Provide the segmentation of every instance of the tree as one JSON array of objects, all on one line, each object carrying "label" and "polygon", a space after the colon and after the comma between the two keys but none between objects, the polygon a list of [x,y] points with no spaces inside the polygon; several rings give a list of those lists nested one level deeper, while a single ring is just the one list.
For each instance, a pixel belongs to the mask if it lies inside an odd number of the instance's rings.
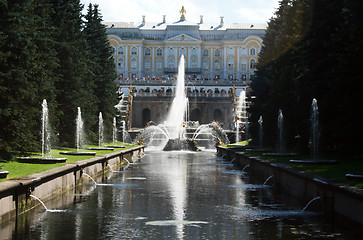
[{"label": "tree", "polygon": [[57,61],[54,52],[54,42],[52,38],[52,29],[49,17],[51,13],[51,8],[48,1],[26,0],[24,1],[1,1],[0,56],[0,62],[2,67],[0,71],[0,123],[1,127],[0,134],[0,150],[2,158],[11,159],[15,153],[20,152],[22,154],[39,149],[40,139],[40,128],[41,104],[44,97],[51,101],[54,100],[55,95],[54,82],[55,78],[53,71],[57,65]]},{"label": "tree", "polygon": [[[95,96],[97,100],[97,110],[103,114],[107,128],[111,131],[112,119],[115,113],[114,105],[116,104],[116,85],[114,82],[116,75],[114,63],[110,49],[110,45],[107,36],[105,27],[102,23],[102,18],[98,10],[98,5],[89,4],[88,9],[84,31],[86,36],[89,58],[92,59],[92,70],[93,74],[92,79]],[[110,133],[108,136],[112,136]]]}]

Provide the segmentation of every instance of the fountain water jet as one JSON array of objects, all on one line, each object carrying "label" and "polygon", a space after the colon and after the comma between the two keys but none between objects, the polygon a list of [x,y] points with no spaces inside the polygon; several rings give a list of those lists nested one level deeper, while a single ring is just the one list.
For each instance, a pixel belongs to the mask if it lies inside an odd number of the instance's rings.
[{"label": "fountain water jet", "polygon": [[185,73],[185,65],[184,54],[180,58],[178,69],[177,83],[175,93],[175,97],[172,103],[165,125],[168,128],[170,137],[172,139],[182,138],[183,130],[183,123],[185,119],[185,114],[187,107],[187,98],[185,95],[184,87],[185,81],[184,77]]},{"label": "fountain water jet", "polygon": [[311,154],[314,160],[316,159],[317,151],[318,153],[319,139],[319,128],[318,124],[319,120],[319,113],[318,109],[317,100],[314,98],[312,102],[311,109],[311,119],[310,117],[311,125]]},{"label": "fountain water jet", "polygon": [[66,161],[68,159],[64,158],[55,158],[46,156],[46,155],[50,155],[50,131],[49,116],[48,107],[46,99],[44,99],[42,103],[42,114],[41,119],[42,123],[41,136],[41,141],[42,147],[41,151],[42,155],[41,157],[22,157],[18,158],[19,163],[20,162],[27,163],[61,163]]},{"label": "fountain water jet", "polygon": [[80,107],[77,108],[78,112],[76,122],[76,139],[77,153],[81,147],[84,143],[84,137],[83,126],[83,122],[81,114],[81,110]]},{"label": "fountain water jet", "polygon": [[243,172],[246,168],[250,167],[250,165],[246,165],[242,170]]},{"label": "fountain water jet", "polygon": [[283,110],[279,109],[278,120],[278,149],[280,153],[284,152],[285,147],[284,144],[284,124],[282,111]]},{"label": "fountain water jet", "polygon": [[32,197],[37,200],[42,204],[46,211],[48,211],[49,210],[44,203],[45,202],[43,202],[37,197],[33,195],[28,195],[31,197]]},{"label": "fountain water jet", "polygon": [[264,185],[266,185],[268,181],[272,178],[273,178],[273,175],[272,175],[268,177],[263,184]]},{"label": "fountain water jet", "polygon": [[259,127],[259,147],[262,148],[263,144],[263,119],[261,115],[258,121]]},{"label": "fountain water jet", "polygon": [[103,143],[104,137],[104,128],[103,121],[102,112],[100,112],[99,115],[99,129],[98,127],[99,133],[99,147],[101,147]]},{"label": "fountain water jet", "polygon": [[320,199],[320,197],[316,197],[314,198],[308,202],[308,204],[303,208],[301,212],[303,212],[309,207],[311,203],[315,201]]},{"label": "fountain water jet", "polygon": [[50,130],[49,119],[48,108],[46,99],[44,99],[42,103],[42,144],[42,156],[44,159],[45,154],[49,154],[50,152]]}]

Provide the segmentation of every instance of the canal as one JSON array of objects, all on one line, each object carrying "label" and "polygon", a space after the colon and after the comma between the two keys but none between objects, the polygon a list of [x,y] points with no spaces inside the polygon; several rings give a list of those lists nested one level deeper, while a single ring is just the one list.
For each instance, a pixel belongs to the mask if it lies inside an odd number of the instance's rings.
[{"label": "canal", "polygon": [[264,239],[272,240],[277,239],[353,239],[355,238],[324,222],[322,214],[312,210],[317,203],[313,203],[306,211],[302,212],[303,205],[285,194],[281,194],[271,185],[273,181],[268,181],[263,185],[265,180],[248,173],[248,168],[243,172],[217,157],[215,151],[195,152],[168,152],[146,151],[146,155],[141,159],[139,164],[130,165],[127,169],[111,172],[104,177],[96,178],[97,186],[91,181],[53,200],[44,203],[51,210],[47,211],[41,206],[19,216],[16,222],[3,227],[2,232],[6,226],[12,239],[181,239],[247,239],[251,240]]}]

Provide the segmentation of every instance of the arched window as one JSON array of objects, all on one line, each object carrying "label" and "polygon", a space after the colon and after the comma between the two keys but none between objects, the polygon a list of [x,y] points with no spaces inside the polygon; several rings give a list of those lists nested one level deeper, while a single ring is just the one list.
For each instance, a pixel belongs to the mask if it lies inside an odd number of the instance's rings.
[{"label": "arched window", "polygon": [[256,61],[253,59],[251,59],[250,62],[250,69],[255,69],[256,67]]},{"label": "arched window", "polygon": [[204,70],[208,70],[209,68],[209,60],[208,59],[204,59],[203,62],[203,67],[202,65],[203,69]]},{"label": "arched window", "polygon": [[124,48],[123,47],[119,47],[118,50],[118,55],[123,55],[124,53]]},{"label": "arched window", "polygon": [[221,65],[219,60],[215,60],[214,65],[215,70],[220,70],[221,69]]},{"label": "arched window", "polygon": [[136,47],[132,47],[131,50],[131,55],[137,55],[138,52]]},{"label": "arched window", "polygon": [[221,55],[220,52],[219,48],[218,50],[217,48],[215,51],[215,56],[218,57]]},{"label": "arched window", "polygon": [[151,54],[151,49],[150,48],[146,48],[145,51],[145,56],[150,56]]},{"label": "arched window", "polygon": [[169,58],[168,61],[168,67],[170,68],[174,68],[175,64],[174,59],[173,58]]},{"label": "arched window", "polygon": [[209,54],[209,53],[208,49],[204,49],[203,52],[203,56],[208,56]]},{"label": "arched window", "polygon": [[243,56],[246,56],[247,54],[247,50],[244,46],[241,50],[240,54]]},{"label": "arched window", "polygon": [[145,66],[146,67],[144,68],[149,70],[151,67],[151,63],[150,59],[145,59],[145,64],[144,62]]},{"label": "arched window", "polygon": [[247,61],[246,60],[242,60],[241,63],[241,69],[242,71],[246,71],[247,69]]},{"label": "arched window", "polygon": [[194,57],[191,61],[191,67],[195,69],[196,67],[197,69],[197,61]]},{"label": "arched window", "polygon": [[234,60],[233,59],[229,59],[227,65],[228,65],[228,69],[229,71],[233,71],[234,69]]},{"label": "arched window", "polygon": [[162,49],[160,48],[159,47],[156,51],[156,55],[158,56],[162,56]]},{"label": "arched window", "polygon": [[256,49],[255,48],[251,48],[250,51],[250,56],[255,56],[256,54]]},{"label": "arched window", "polygon": [[118,62],[117,65],[118,63],[118,68],[121,69],[125,68],[124,67],[124,59],[120,57],[119,59],[118,57]]},{"label": "arched window", "polygon": [[131,68],[135,68],[133,69],[137,68],[137,59],[136,58],[132,58],[131,61],[131,65],[130,63]]},{"label": "arched window", "polygon": [[161,59],[157,59],[156,62],[156,68],[157,70],[161,70],[162,68],[162,60]]}]

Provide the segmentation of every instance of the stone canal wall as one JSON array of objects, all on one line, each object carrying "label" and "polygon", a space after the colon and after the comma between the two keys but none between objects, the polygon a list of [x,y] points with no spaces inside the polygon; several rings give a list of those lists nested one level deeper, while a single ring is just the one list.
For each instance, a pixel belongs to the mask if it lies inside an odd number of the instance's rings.
[{"label": "stone canal wall", "polygon": [[272,163],[269,161],[248,155],[242,152],[235,152],[230,149],[218,146],[217,151],[219,156],[222,156],[242,168],[247,165],[249,165],[246,171],[258,175],[261,179],[265,179],[270,176],[273,176],[269,182],[274,184],[278,190],[292,195],[297,201],[301,202],[302,206],[317,196],[321,198],[315,202],[313,206],[321,208],[328,221],[334,224],[339,225],[363,235],[363,190],[346,184],[340,183],[330,179],[325,179],[319,176],[304,172],[298,170],[285,164]]},{"label": "stone canal wall", "polygon": [[131,162],[135,162],[144,150],[144,146],[140,146],[96,157],[89,159],[67,164],[63,166],[52,169],[39,173],[24,177],[15,179],[10,179],[4,182],[0,183],[0,223],[7,221],[21,213],[25,212],[36,204],[40,204],[36,201],[29,201],[31,194],[45,201],[55,197],[62,193],[79,185],[85,181],[91,181],[91,179],[87,177],[82,177],[82,174],[85,173],[93,177],[101,175],[110,170],[106,165],[114,166],[121,165],[124,158]]}]

